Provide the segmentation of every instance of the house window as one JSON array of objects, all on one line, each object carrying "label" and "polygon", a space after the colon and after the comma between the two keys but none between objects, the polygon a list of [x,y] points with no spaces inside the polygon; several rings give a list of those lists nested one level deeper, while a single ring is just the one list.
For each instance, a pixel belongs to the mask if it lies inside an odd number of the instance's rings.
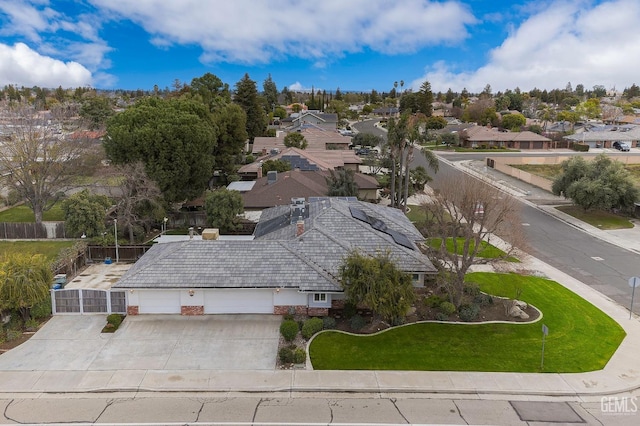
[{"label": "house window", "polygon": [[415,282],[420,280],[420,275],[418,274],[412,274],[412,280]]},{"label": "house window", "polygon": [[326,294],[324,293],[314,293],[314,302],[326,302]]}]

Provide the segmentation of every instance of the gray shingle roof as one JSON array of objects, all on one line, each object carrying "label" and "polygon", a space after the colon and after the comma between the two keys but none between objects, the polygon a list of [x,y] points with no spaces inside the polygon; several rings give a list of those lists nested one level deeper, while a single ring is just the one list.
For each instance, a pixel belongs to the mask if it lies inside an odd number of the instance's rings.
[{"label": "gray shingle roof", "polygon": [[413,244],[423,239],[419,232],[400,210],[359,201],[330,198],[308,204],[309,217],[304,220],[305,232],[300,236],[296,236],[296,225],[289,220],[289,206],[280,206],[265,210],[256,231],[256,239],[252,241],[195,241],[177,242],[155,245],[128,271],[114,287],[123,288],[298,288],[302,291],[341,291],[338,277],[339,265],[352,248],[371,255],[387,251],[400,269],[409,272],[436,273],[435,269],[427,257],[415,247],[411,249],[396,243],[390,234],[372,228],[370,224],[352,217],[349,207],[358,207],[370,216],[384,221],[388,228],[404,234]]}]

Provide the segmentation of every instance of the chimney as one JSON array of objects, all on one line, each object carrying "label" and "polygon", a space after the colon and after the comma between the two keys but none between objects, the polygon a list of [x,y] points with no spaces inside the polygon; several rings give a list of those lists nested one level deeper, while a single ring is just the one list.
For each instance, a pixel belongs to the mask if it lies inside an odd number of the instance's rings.
[{"label": "chimney", "polygon": [[300,219],[296,223],[296,237],[297,237],[301,236],[304,232],[304,221]]},{"label": "chimney", "polygon": [[277,171],[268,171],[267,174],[267,182],[268,184],[272,184],[276,182],[277,180]]},{"label": "chimney", "polygon": [[215,228],[207,228],[202,231],[202,239],[205,240],[218,240],[219,238],[219,229]]},{"label": "chimney", "polygon": [[262,148],[262,156],[268,155],[267,154],[267,150],[266,148]]},{"label": "chimney", "polygon": [[259,179],[263,177],[262,167],[262,163],[260,163],[257,170],[257,179]]},{"label": "chimney", "polygon": [[193,227],[189,227],[188,229],[189,233],[189,238],[192,239],[193,239],[194,235],[194,229]]}]

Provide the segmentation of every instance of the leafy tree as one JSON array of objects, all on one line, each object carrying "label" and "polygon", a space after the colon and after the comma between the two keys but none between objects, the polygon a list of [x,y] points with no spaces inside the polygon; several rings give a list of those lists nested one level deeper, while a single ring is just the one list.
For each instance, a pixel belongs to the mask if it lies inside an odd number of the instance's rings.
[{"label": "leafy tree", "polygon": [[330,176],[326,178],[328,189],[327,196],[358,196],[358,186],[355,182],[354,178],[355,172],[349,169],[340,169],[336,171],[330,169]]},{"label": "leafy tree", "polygon": [[[441,276],[447,279],[441,283],[449,294],[450,301],[458,308],[463,301],[465,276],[471,266],[475,264],[502,261],[513,255],[517,247],[524,250],[524,235],[519,217],[518,202],[512,197],[506,196],[492,186],[472,177],[464,176],[449,184],[443,185],[438,193],[434,194],[430,201],[420,206],[430,220],[425,232],[431,238],[436,238],[437,244],[426,244],[425,246],[433,264],[442,271]],[[490,243],[497,237],[509,242],[508,247],[499,247],[505,252],[497,259],[487,259],[477,258],[483,242]]]},{"label": "leafy tree", "polygon": [[421,113],[428,117],[432,115],[432,111],[433,95],[429,81],[425,81],[418,92],[404,94],[400,99],[400,112],[403,113],[409,112],[414,113]]},{"label": "leafy tree", "polygon": [[210,113],[202,103],[187,99],[171,99],[165,100],[153,97],[140,100],[123,112],[115,116],[108,122],[107,129],[108,137],[103,144],[108,157],[114,164],[127,164],[141,161],[145,166],[145,172],[158,186],[167,202],[178,202],[200,196],[206,188],[213,171],[214,161],[213,153],[217,134],[217,128]]},{"label": "leafy tree", "polygon": [[235,231],[240,227],[238,215],[243,213],[244,207],[242,197],[239,191],[229,190],[223,187],[214,191],[208,191],[205,200],[205,207],[207,223],[211,226],[219,229],[221,233],[227,233]]},{"label": "leafy tree", "polygon": [[439,135],[438,134],[437,140],[441,143],[445,144],[448,146],[454,146],[458,145],[459,141],[459,135],[456,133],[444,133]]},{"label": "leafy tree", "polygon": [[432,116],[427,118],[425,121],[425,128],[428,129],[442,129],[446,127],[448,123],[446,119],[440,116]]},{"label": "leafy tree", "polygon": [[[20,197],[34,212],[36,223],[42,223],[42,213],[49,209],[64,195],[64,191],[73,186],[76,178],[93,174],[100,160],[100,152],[93,142],[85,138],[61,137],[58,132],[63,128],[63,122],[55,119],[48,120],[38,113],[36,109],[28,105],[16,104],[8,108],[5,119],[0,126],[0,132],[8,136],[3,142],[0,151],[0,168],[3,172],[2,179],[8,189],[16,191]],[[67,131],[73,130],[66,126]]]},{"label": "leafy tree", "polygon": [[82,234],[89,238],[101,235],[105,230],[105,225],[106,211],[112,204],[108,197],[102,195],[92,194],[86,189],[72,195],[63,201],[61,206],[65,216],[65,227],[68,234],[78,236]]},{"label": "leafy tree", "polygon": [[332,99],[329,103],[328,107],[326,108],[326,112],[333,113],[337,114],[339,120],[343,119],[348,111],[348,105],[344,101],[336,99]]},{"label": "leafy tree", "polygon": [[388,253],[379,253],[374,256],[368,256],[354,250],[345,258],[339,268],[340,280],[348,302],[355,304],[363,303],[384,319],[392,324],[398,324],[402,323],[415,298],[411,276],[398,268]]},{"label": "leafy tree", "polygon": [[108,98],[100,96],[93,96],[84,100],[80,109],[80,116],[86,120],[90,129],[94,130],[104,128],[108,119],[115,114],[114,113],[111,102]]},{"label": "leafy tree", "polygon": [[618,209],[630,211],[640,196],[640,191],[635,187],[632,177],[621,162],[613,160],[605,155],[601,154],[588,163],[583,157],[575,156],[561,164],[563,173],[554,180],[552,190],[555,195],[564,195],[586,211],[590,209],[601,209],[605,210]]},{"label": "leafy tree", "polygon": [[40,254],[16,253],[18,254],[7,255],[0,259],[0,310],[5,309],[18,311],[24,321],[30,320],[30,309],[35,305],[47,299],[53,278],[50,261]]},{"label": "leafy tree", "polygon": [[507,129],[511,130],[518,131],[526,124],[526,118],[521,114],[507,114],[502,117],[502,126]]},{"label": "leafy tree", "polygon": [[285,172],[291,170],[291,164],[283,160],[277,159],[275,160],[268,160],[262,163],[262,168],[263,176],[266,176],[269,171]]},{"label": "leafy tree", "polygon": [[602,113],[599,99],[595,98],[591,98],[586,101],[579,104],[576,108],[576,112],[582,117],[593,119],[599,117]]},{"label": "leafy tree", "polygon": [[571,125],[571,126],[570,130],[573,131],[576,123],[580,120],[580,116],[581,115],[576,112],[572,111],[561,111],[557,113],[557,119],[561,121],[568,121]]},{"label": "leafy tree", "polygon": [[291,132],[286,135],[284,139],[284,145],[287,147],[292,147],[302,149],[307,149],[308,143],[302,133],[296,132]]},{"label": "leafy tree", "polygon": [[214,162],[214,168],[221,171],[226,178],[236,172],[235,166],[236,160],[243,152],[247,138],[246,125],[246,114],[238,104],[227,104],[217,108],[213,115],[213,119],[217,126],[218,132],[217,142],[213,150]]},{"label": "leafy tree", "polygon": [[192,79],[190,87],[190,90],[193,95],[198,97],[208,108],[210,112],[214,111],[220,106],[229,103],[231,100],[228,84],[222,82],[222,80],[213,74],[209,73],[205,73],[203,76]]},{"label": "leafy tree", "polygon": [[233,100],[236,103],[244,110],[247,116],[246,128],[249,139],[252,143],[256,136],[261,136],[265,130],[267,122],[266,118],[266,114],[259,99],[255,81],[251,80],[248,74],[245,74],[241,80],[236,83],[236,91]]},{"label": "leafy tree", "polygon": [[380,136],[369,133],[358,133],[352,137],[352,145],[356,146],[371,147],[380,146],[385,140]]},{"label": "leafy tree", "polygon": [[415,192],[423,191],[425,186],[428,182],[432,180],[432,177],[428,173],[426,169],[422,166],[418,166],[410,170],[410,179],[411,185],[410,189],[411,189]]},{"label": "leafy tree", "polygon": [[287,114],[286,109],[280,106],[276,106],[275,110],[274,111],[274,117],[278,117],[281,119],[286,118],[287,116]]}]

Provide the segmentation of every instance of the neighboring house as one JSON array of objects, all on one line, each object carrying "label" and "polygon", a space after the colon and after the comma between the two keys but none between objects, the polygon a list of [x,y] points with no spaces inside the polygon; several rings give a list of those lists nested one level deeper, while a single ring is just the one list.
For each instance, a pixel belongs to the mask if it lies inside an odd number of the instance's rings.
[{"label": "neighboring house", "polygon": [[461,142],[464,147],[473,148],[490,147],[517,149],[548,149],[553,148],[553,141],[541,135],[528,131],[516,132],[502,131],[496,128],[481,126],[475,126],[466,129],[461,132],[460,137]]},{"label": "neighboring house", "polygon": [[436,274],[436,268],[415,244],[424,238],[400,210],[359,201],[352,198],[332,198],[324,197],[307,202],[295,199],[290,206],[281,206],[266,210],[255,231],[253,241],[194,240],[156,244],[122,276],[112,288],[127,291],[127,314],[172,314],[193,315],[227,313],[255,313],[276,314],[297,313],[318,316],[327,315],[329,308],[341,306],[344,302],[344,294],[339,279],[339,268],[344,258],[355,248],[366,254],[388,253],[400,269],[412,275],[415,286],[423,286],[425,278]]},{"label": "neighboring house", "polygon": [[372,111],[373,114],[380,117],[390,117],[398,115],[399,111],[400,110],[396,107],[380,107],[382,108],[377,108]]},{"label": "neighboring house", "polygon": [[242,180],[254,180],[262,177],[262,162],[269,160],[284,160],[291,164],[292,169],[309,170],[325,170],[348,169],[358,172],[360,164],[364,161],[351,150],[316,150],[292,148],[286,148],[282,151],[276,150],[270,155],[261,156],[256,162],[243,166],[237,171]]},{"label": "neighboring house", "polygon": [[323,130],[336,130],[338,126],[338,116],[334,113],[324,113],[314,110],[303,111],[298,114],[292,114],[291,119],[291,125],[286,129],[293,131],[308,128],[315,128]]},{"label": "neighboring house", "polygon": [[[257,180],[250,190],[242,193],[245,211],[256,211],[280,205],[288,205],[292,198],[326,197],[328,190],[326,179],[330,177],[330,171],[315,170],[311,171],[293,170],[279,173],[274,172]],[[378,183],[375,177],[358,173],[354,173],[354,180],[359,189],[357,198],[367,201],[377,200]]]},{"label": "neighboring house", "polygon": [[631,147],[635,147],[640,139],[640,126],[634,125],[601,125],[599,126],[590,126],[586,128],[581,132],[566,136],[565,139],[570,141],[588,144],[592,148],[599,147],[612,148],[615,141],[624,142],[628,143]]},{"label": "neighboring house", "polygon": [[[347,150],[351,142],[351,137],[342,135],[336,130],[326,130],[315,128],[307,128],[298,132],[303,135],[308,144],[306,150]],[[255,137],[251,150],[254,155],[265,155],[274,150],[282,151],[287,148],[284,142],[287,132],[278,132],[276,137]]]}]

